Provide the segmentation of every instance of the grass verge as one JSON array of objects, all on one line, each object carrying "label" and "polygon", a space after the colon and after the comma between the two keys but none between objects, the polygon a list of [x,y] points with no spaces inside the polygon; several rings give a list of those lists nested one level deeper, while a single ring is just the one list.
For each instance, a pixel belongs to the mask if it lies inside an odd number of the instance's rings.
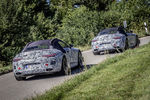
[{"label": "grass verge", "polygon": [[150,48],[150,44],[146,45],[136,49],[130,50],[128,50],[120,55],[117,56],[113,58],[110,58],[102,63],[98,65],[91,68],[91,69],[84,72],[72,79],[59,86],[56,87],[42,95],[38,95],[37,97],[31,99],[34,100],[61,100],[59,99],[66,100],[113,100],[111,99],[118,100],[123,100],[127,99],[128,100],[132,99],[139,100],[149,100],[150,98]]},{"label": "grass verge", "polygon": [[7,73],[12,71],[12,66],[11,65],[4,67],[0,67],[0,75]]}]

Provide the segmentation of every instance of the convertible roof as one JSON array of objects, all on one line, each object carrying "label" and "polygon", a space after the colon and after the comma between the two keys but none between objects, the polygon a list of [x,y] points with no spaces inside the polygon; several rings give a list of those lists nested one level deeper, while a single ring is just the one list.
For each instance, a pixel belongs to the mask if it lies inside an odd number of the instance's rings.
[{"label": "convertible roof", "polygon": [[60,39],[55,38],[53,39],[45,40],[41,40],[28,43],[27,46],[30,47],[36,46],[42,44],[44,44],[51,45],[53,41],[56,41]]},{"label": "convertible roof", "polygon": [[31,42],[26,46],[30,47],[37,46],[37,45],[44,44],[49,44],[50,42],[50,40],[38,40],[40,41]]}]

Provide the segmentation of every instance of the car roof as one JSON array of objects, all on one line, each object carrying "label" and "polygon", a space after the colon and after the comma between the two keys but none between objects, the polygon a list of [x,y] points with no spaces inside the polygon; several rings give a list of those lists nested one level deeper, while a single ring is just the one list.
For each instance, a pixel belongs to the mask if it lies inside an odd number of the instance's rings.
[{"label": "car roof", "polygon": [[109,32],[113,31],[117,31],[118,29],[118,27],[113,27],[111,28],[107,28],[103,30],[102,30],[97,34],[100,35],[107,34]]},{"label": "car roof", "polygon": [[51,45],[53,41],[59,41],[59,39],[55,38],[54,39],[42,40],[31,42],[26,45],[29,47],[31,47],[36,46],[42,44],[46,44]]},{"label": "car roof", "polygon": [[42,44],[49,44],[50,42],[50,40],[40,40],[38,41],[31,42],[26,46],[31,47],[36,46]]}]

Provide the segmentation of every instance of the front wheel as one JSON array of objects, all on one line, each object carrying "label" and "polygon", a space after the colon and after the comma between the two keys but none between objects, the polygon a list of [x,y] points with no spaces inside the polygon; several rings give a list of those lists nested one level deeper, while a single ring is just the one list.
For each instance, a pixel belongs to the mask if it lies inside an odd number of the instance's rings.
[{"label": "front wheel", "polygon": [[65,57],[64,57],[62,61],[62,65],[61,72],[60,73],[64,75],[69,75],[71,72],[71,70],[67,63],[67,61]]}]

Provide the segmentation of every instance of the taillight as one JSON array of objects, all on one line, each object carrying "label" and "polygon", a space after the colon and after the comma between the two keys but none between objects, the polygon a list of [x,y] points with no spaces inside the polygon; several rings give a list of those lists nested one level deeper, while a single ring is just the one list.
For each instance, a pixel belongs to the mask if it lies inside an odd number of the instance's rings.
[{"label": "taillight", "polygon": [[17,62],[21,60],[21,58],[17,58],[13,59],[13,62]]},{"label": "taillight", "polygon": [[44,65],[48,67],[48,64],[46,64]]},{"label": "taillight", "polygon": [[41,57],[52,57],[56,56],[56,53],[48,55],[44,55]]},{"label": "taillight", "polygon": [[121,37],[115,37],[112,39],[121,39]]},{"label": "taillight", "polygon": [[21,70],[21,67],[18,67],[18,70]]},{"label": "taillight", "polygon": [[92,40],[92,42],[96,42],[98,40]]}]

